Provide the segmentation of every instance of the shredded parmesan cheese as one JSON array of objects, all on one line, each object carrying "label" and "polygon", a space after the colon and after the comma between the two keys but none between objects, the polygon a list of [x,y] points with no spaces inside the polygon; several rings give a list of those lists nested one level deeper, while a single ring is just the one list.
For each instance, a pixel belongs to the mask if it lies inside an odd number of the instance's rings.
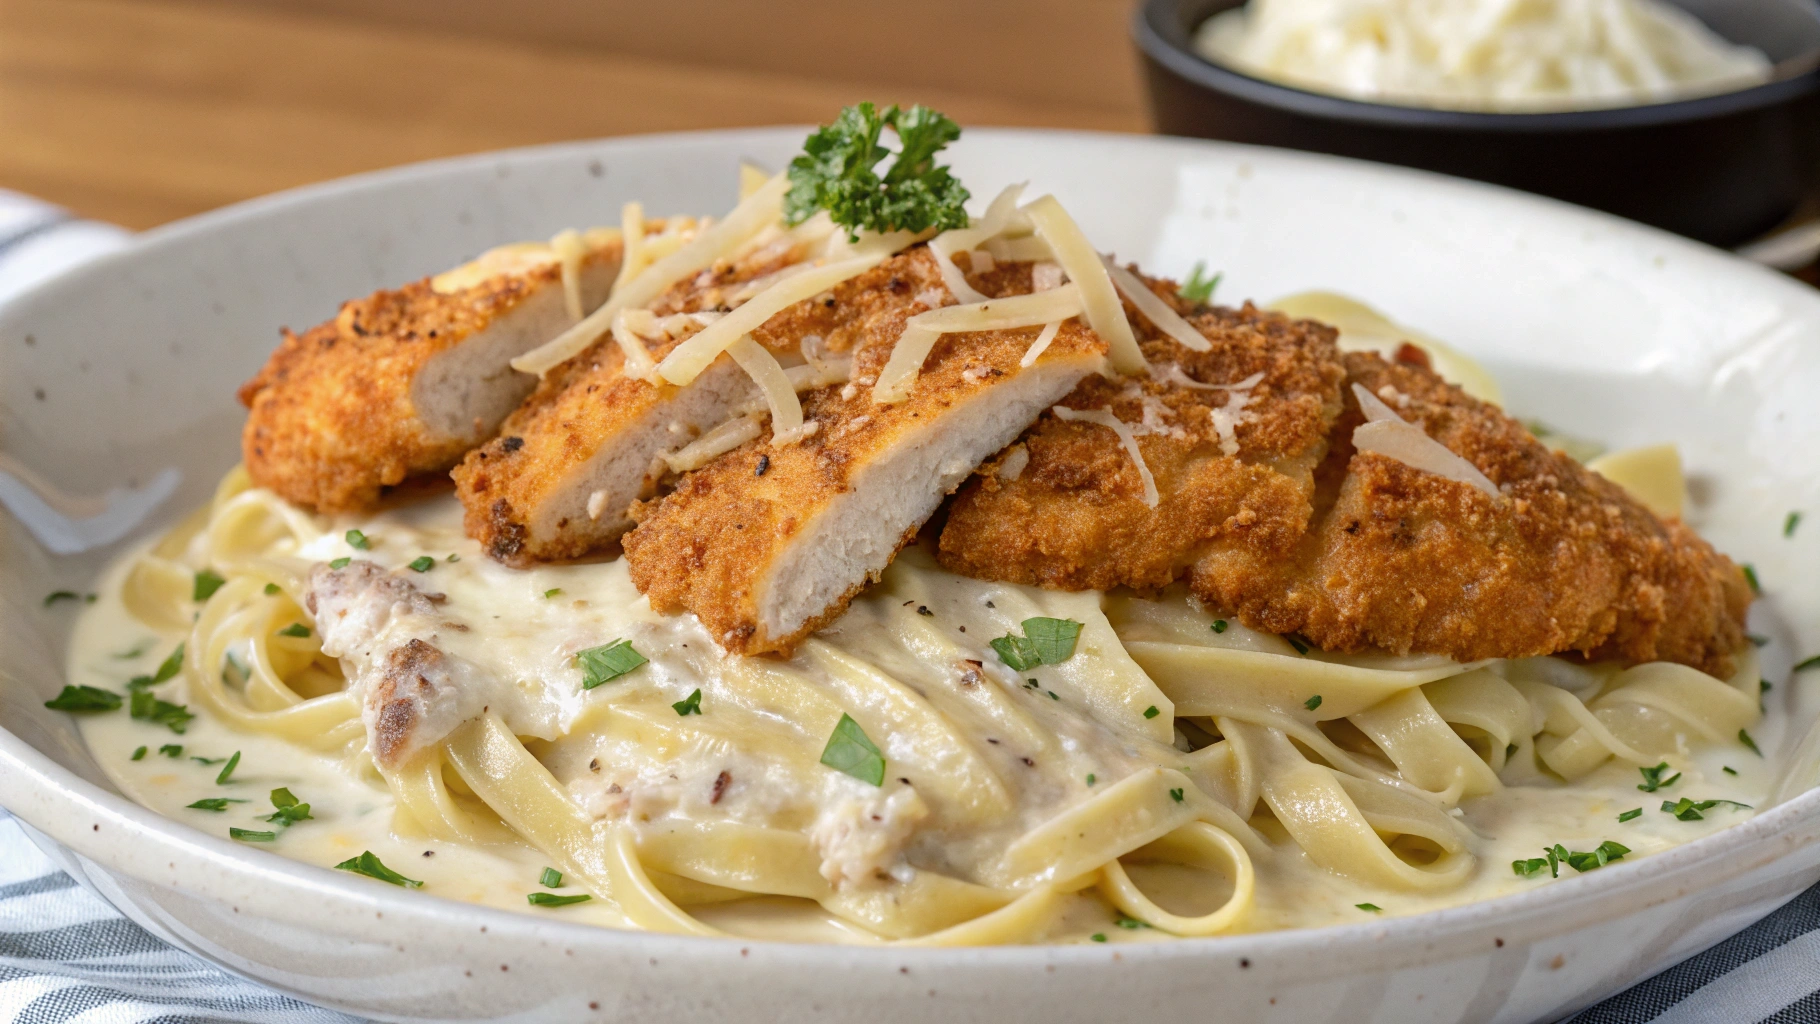
[{"label": "shredded parmesan cheese", "polygon": [[1022,473],[1027,466],[1030,458],[1027,448],[1021,444],[1013,447],[1000,464],[997,475],[1003,480],[1013,482],[1019,479]]},{"label": "shredded parmesan cheese", "polygon": [[948,307],[919,314],[908,319],[873,392],[874,402],[888,404],[904,400],[938,338],[941,334],[1001,330],[1042,325],[1079,315],[1083,306],[1078,289],[1070,288]]},{"label": "shredded parmesan cheese", "polygon": [[1055,321],[1045,325],[1024,355],[1020,359],[1020,368],[1028,368],[1034,365],[1037,360],[1053,341],[1059,332],[1062,321]]},{"label": "shredded parmesan cheese", "polygon": [[970,250],[1003,231],[1011,218],[1025,185],[1021,183],[1006,187],[991,203],[982,218],[968,227],[944,232],[931,239],[928,247],[935,261],[944,283],[960,303],[976,303],[984,301],[986,296],[971,287],[952,259],[954,252]]},{"label": "shredded parmesan cheese", "polygon": [[1131,426],[1120,420],[1107,409],[1077,410],[1056,404],[1051,410],[1057,417],[1065,421],[1085,421],[1114,430],[1126,452],[1134,462],[1143,484],[1144,502],[1148,507],[1155,508],[1159,505],[1159,494],[1153,477],[1144,460]]},{"label": "shredded parmesan cheese", "polygon": [[1262,381],[1265,375],[1261,370],[1236,383],[1228,384],[1210,384],[1196,381],[1186,375],[1179,365],[1172,363],[1159,370],[1158,365],[1152,364],[1150,370],[1152,378],[1159,381],[1193,389],[1239,391],[1249,390]]},{"label": "shredded parmesan cheese", "polygon": [[1074,220],[1051,195],[1045,195],[1024,208],[1036,229],[1054,251],[1057,259],[1079,291],[1086,319],[1090,327],[1106,341],[1112,366],[1121,373],[1133,374],[1142,372],[1146,364],[1105,266]]},{"label": "shredded parmesan cheese", "polygon": [[1236,456],[1240,449],[1235,430],[1246,418],[1245,408],[1251,397],[1248,391],[1233,389],[1223,407],[1209,409],[1210,420],[1219,438],[1223,455]]},{"label": "shredded parmesan cheese", "polygon": [[580,352],[610,328],[614,316],[622,309],[646,307],[677,282],[711,265],[715,259],[732,251],[780,217],[783,197],[789,186],[787,178],[780,173],[739,204],[726,219],[703,230],[672,253],[656,261],[614,291],[610,298],[598,309],[552,341],[512,361],[515,370],[541,375]]},{"label": "shredded parmesan cheese", "polygon": [[608,497],[608,492],[604,489],[598,489],[590,493],[586,508],[590,520],[597,520],[604,511]]},{"label": "shredded parmesan cheese", "polygon": [[[695,470],[724,454],[760,436],[763,429],[756,419],[742,416],[720,424],[677,452],[663,457],[665,464],[674,472],[681,473]],[[591,502],[590,515],[594,515]]]},{"label": "shredded parmesan cheese", "polygon": [[752,379],[759,388],[770,410],[772,419],[773,446],[783,446],[804,438],[802,409],[794,387],[788,375],[772,354],[751,338],[749,334],[743,334],[727,347],[726,351]]},{"label": "shredded parmesan cheese", "polygon": [[1002,262],[1033,262],[1054,259],[1053,249],[1041,237],[1027,236],[1018,238],[997,237],[984,243],[985,250],[995,259]]},{"label": "shredded parmesan cheese", "polygon": [[1119,291],[1161,331],[1193,351],[1209,351],[1212,345],[1201,333],[1180,316],[1138,278],[1109,259],[1104,259],[1104,267]]},{"label": "shredded parmesan cheese", "polygon": [[580,266],[586,250],[581,234],[573,229],[565,229],[554,236],[550,242],[551,248],[558,258],[566,308],[571,320],[579,322],[585,314],[580,289]]},{"label": "shredded parmesan cheese", "polygon": [[624,355],[623,375],[656,383],[656,364],[640,338],[631,328],[632,314],[643,313],[646,320],[655,320],[646,310],[625,310],[616,315],[611,326],[611,334]]},{"label": "shredded parmesan cheese", "polygon": [[1375,453],[1402,462],[1412,468],[1475,486],[1493,498],[1501,497],[1500,490],[1478,468],[1431,437],[1421,428],[1403,419],[1386,404],[1359,384],[1355,383],[1351,387],[1368,422],[1355,429],[1352,440],[1357,451]]}]

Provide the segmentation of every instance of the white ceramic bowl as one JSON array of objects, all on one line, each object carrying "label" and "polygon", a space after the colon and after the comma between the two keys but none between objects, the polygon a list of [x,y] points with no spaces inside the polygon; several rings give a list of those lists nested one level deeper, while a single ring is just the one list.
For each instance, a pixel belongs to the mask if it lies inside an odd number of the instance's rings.
[{"label": "white ceramic bowl", "polygon": [[[39,606],[47,591],[85,588],[111,550],[51,557],[9,514],[0,521],[0,802],[34,827],[62,864],[155,934],[239,973],[316,1002],[388,1020],[1106,1021],[1174,1018],[1267,1021],[1523,1022],[1554,1019],[1734,933],[1820,878],[1820,793],[1810,793],[1685,847],[1476,906],[1343,927],[1142,945],[944,950],[858,949],[664,937],[555,923],[392,889],[209,836],[122,800],[88,756],[69,718],[40,706],[60,688],[71,610]],[[1315,287],[1347,291],[1480,356],[1502,380],[1511,410],[1614,445],[1677,441],[1694,476],[1694,523],[1722,548],[1758,566],[1768,597],[1753,614],[1771,680],[1785,679],[1793,655],[1820,646],[1820,293],[1712,250],[1597,214],[1476,184],[1302,154],[1151,138],[979,130],[958,145],[954,165],[979,197],[1022,177],[1062,198],[1097,242],[1164,274],[1183,274],[1197,258],[1226,273],[1221,298],[1270,297]],[[447,267],[493,244],[616,219],[620,203],[636,196],[655,214],[730,208],[739,156],[781,166],[802,139],[801,129],[625,139],[458,159],[350,179],[259,200],[161,229],[0,309],[0,403],[4,450],[70,491],[89,494],[175,466],[182,484],[140,535],[201,502],[236,456],[240,414],[232,391],[264,361],[281,323],[301,328],[329,316],[338,301]],[[1796,686],[1777,686],[1761,740],[1785,748],[1820,700]],[[1782,515],[1806,507],[1810,528],[1784,540]]]}]

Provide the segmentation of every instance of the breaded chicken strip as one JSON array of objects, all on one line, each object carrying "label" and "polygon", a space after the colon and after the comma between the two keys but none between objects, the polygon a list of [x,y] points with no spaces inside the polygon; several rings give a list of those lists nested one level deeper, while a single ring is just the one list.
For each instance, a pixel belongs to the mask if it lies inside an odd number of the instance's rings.
[{"label": "breaded chicken strip", "polygon": [[[254,481],[293,503],[323,512],[357,511],[375,504],[384,489],[412,477],[446,471],[467,451],[493,435],[501,420],[530,392],[536,378],[509,369],[508,361],[559,333],[572,322],[559,259],[547,246],[508,246],[449,273],[345,303],[336,317],[299,335],[284,330],[284,340],[258,375],[242,387],[238,397],[250,409],[242,440],[244,462]],[[577,284],[584,309],[603,301],[618,269],[622,248],[616,237],[589,248],[580,260]]]},{"label": "breaded chicken strip", "polygon": [[[742,655],[788,651],[806,635],[840,615],[853,595],[881,573],[947,494],[1087,375],[1104,367],[1105,343],[1075,319],[1066,322],[1033,366],[1019,365],[1040,330],[1033,328],[941,335],[905,400],[894,404],[875,404],[871,388],[909,318],[947,294],[928,251],[918,247],[835,289],[828,311],[849,308],[839,329],[852,335],[854,382],[806,394],[803,412],[816,427],[806,440],[779,448],[763,437],[684,477],[674,492],[640,509],[640,525],[623,539],[632,579],[660,613],[695,612],[725,649]],[[1031,265],[1006,263],[969,282],[993,298],[1030,292]],[[802,325],[770,323],[784,334],[824,329],[811,303],[779,315],[803,317]]]},{"label": "breaded chicken strip", "polygon": [[1191,571],[1191,586],[1202,599],[1259,629],[1303,635],[1324,649],[1440,653],[1463,661],[1575,651],[1631,663],[1667,659],[1724,677],[1741,642],[1750,592],[1739,568],[1678,521],[1662,522],[1619,487],[1536,441],[1523,426],[1416,365],[1387,363],[1371,353],[1344,354],[1348,374],[1401,415],[1483,472],[1503,494],[1494,499],[1476,487],[1419,471],[1380,454],[1355,452],[1349,438],[1362,417],[1350,392],[1328,458],[1317,474],[1316,523],[1290,558],[1264,558],[1241,549],[1212,552]]},{"label": "breaded chicken strip", "polygon": [[[577,557],[607,548],[633,525],[628,510],[635,501],[650,497],[670,472],[661,456],[675,452],[759,399],[756,387],[730,356],[723,355],[686,387],[627,374],[625,352],[610,334],[543,377],[528,399],[501,424],[500,437],[470,453],[453,474],[464,509],[465,530],[496,559],[515,566]],[[650,308],[655,318],[724,311],[761,290],[769,276],[803,257],[798,247],[779,245],[760,249],[678,284]],[[802,336],[813,332],[832,338],[831,349],[842,344],[837,328],[851,310],[838,306],[789,315],[790,331],[761,327],[752,336],[785,361],[798,361]],[[653,361],[662,360],[686,335],[640,342]]]},{"label": "breaded chicken strip", "polygon": [[1327,435],[1340,410],[1341,370],[1331,328],[1253,309],[1192,309],[1163,281],[1152,287],[1212,343],[1210,352],[1194,352],[1158,331],[1129,304],[1126,311],[1153,371],[1149,379],[1091,377],[1060,404],[1075,410],[1106,410],[1131,428],[1158,495],[1154,508],[1147,504],[1140,470],[1110,426],[1046,413],[1009,451],[983,470],[955,499],[940,537],[940,561],[958,573],[1067,590],[1162,587],[1178,578],[1194,562],[1216,548],[1241,547],[1265,560],[1288,555],[1305,532],[1312,510],[1313,470],[1326,453]]}]

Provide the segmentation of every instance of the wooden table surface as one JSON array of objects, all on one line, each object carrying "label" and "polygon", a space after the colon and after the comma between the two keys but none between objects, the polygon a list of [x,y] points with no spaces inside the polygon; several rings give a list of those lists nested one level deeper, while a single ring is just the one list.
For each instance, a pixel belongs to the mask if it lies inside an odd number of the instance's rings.
[{"label": "wooden table surface", "polygon": [[394,164],[510,146],[653,131],[826,121],[840,106],[859,100],[930,103],[966,124],[1013,124],[1141,131],[1148,127],[1128,26],[1132,0],[926,0],[910,8],[851,0],[239,0],[0,0],[0,185],[68,206],[82,215],[140,229],[279,189]]}]

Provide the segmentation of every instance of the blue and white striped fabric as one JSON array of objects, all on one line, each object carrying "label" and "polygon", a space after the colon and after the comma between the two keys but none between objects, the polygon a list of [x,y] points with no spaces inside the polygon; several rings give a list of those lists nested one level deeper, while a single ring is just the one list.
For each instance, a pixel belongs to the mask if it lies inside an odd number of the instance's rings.
[{"label": "blue and white striped fabric", "polygon": [[[31,844],[17,825],[0,810],[0,1021],[22,1024],[357,1024],[356,1018],[317,1008],[228,974],[157,940],[61,872]],[[1570,1024],[1813,1024],[1820,1021],[1820,887],[1815,887],[1747,931],[1571,1018]],[[83,260],[118,247],[128,236],[118,228],[73,219],[63,211],[0,189],[0,300]]]}]

